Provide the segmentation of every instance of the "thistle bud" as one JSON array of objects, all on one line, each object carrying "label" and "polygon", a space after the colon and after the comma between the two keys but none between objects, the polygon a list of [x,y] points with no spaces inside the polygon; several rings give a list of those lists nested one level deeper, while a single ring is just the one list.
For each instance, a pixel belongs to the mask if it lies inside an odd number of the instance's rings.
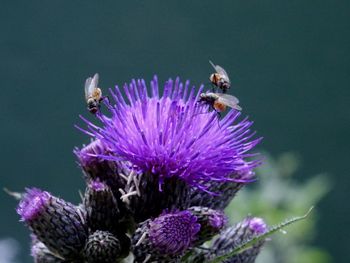
[{"label": "thistle bud", "polygon": [[[226,254],[232,251],[236,247],[257,235],[265,233],[267,230],[267,226],[263,220],[263,219],[255,217],[248,217],[241,222],[227,229],[213,242],[212,249],[212,253],[211,257],[214,258],[217,256]],[[255,262],[255,260],[261,248],[265,242],[265,240],[259,241],[250,248],[232,257],[224,262],[231,263],[251,263]]]},{"label": "thistle bud", "polygon": [[116,229],[118,225],[118,215],[119,213],[117,200],[114,197],[110,187],[106,184],[98,180],[94,180],[89,183],[85,193],[84,205],[86,212],[86,220],[89,227],[92,231],[101,230],[112,231]]},{"label": "thistle bud", "polygon": [[86,262],[91,263],[113,263],[117,262],[120,255],[121,249],[121,245],[117,237],[109,232],[105,231],[97,231],[92,234],[89,237],[84,249],[84,255]]},{"label": "thistle bud", "polygon": [[225,227],[228,220],[223,211],[214,210],[206,207],[202,207],[196,206],[198,207],[191,207],[187,210],[197,217],[197,222],[201,225],[200,230],[197,234],[195,244],[199,245],[209,240],[221,231]]},{"label": "thistle bud", "polygon": [[93,141],[89,144],[85,146],[81,149],[75,148],[74,151],[75,154],[78,158],[79,163],[81,167],[84,172],[87,181],[99,180],[106,182],[110,186],[116,189],[123,186],[124,182],[118,175],[119,170],[118,163],[113,161],[105,160],[99,157],[98,155],[108,156],[109,152],[106,145],[97,139]]},{"label": "thistle bud", "polygon": [[33,242],[31,250],[31,255],[33,258],[35,263],[64,263],[67,262],[63,259],[56,256],[52,254],[49,250],[42,242],[38,241],[34,242]]},{"label": "thistle bud", "polygon": [[84,247],[87,236],[87,229],[81,211],[74,205],[59,198],[53,196],[49,193],[35,188],[30,188],[26,193],[20,202],[17,209],[17,213],[21,216],[21,220],[25,222],[36,236],[38,240],[42,242],[51,252],[60,256],[66,259],[70,259],[78,257],[81,250]]}]

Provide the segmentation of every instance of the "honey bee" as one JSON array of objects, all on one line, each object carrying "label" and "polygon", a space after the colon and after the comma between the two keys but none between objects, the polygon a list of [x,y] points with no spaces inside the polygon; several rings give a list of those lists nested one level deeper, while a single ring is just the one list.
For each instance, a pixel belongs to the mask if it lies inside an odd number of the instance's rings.
[{"label": "honey bee", "polygon": [[242,108],[238,105],[239,101],[236,97],[228,94],[218,93],[206,92],[208,93],[201,93],[200,96],[200,102],[204,102],[210,105],[215,111],[219,113],[225,111],[227,107],[229,107],[240,111]]},{"label": "honey bee", "polygon": [[209,80],[210,78],[211,83],[215,85],[217,87],[221,89],[223,93],[227,93],[225,92],[230,88],[231,84],[230,80],[227,73],[226,72],[221,66],[217,65],[216,66],[213,62],[209,61],[209,62],[212,66],[215,69],[216,73],[211,74]]},{"label": "honey bee", "polygon": [[100,108],[100,104],[104,97],[102,97],[102,92],[100,88],[98,86],[99,76],[97,72],[93,77],[90,77],[86,79],[85,84],[85,97],[87,105],[87,109],[93,114],[95,114]]}]

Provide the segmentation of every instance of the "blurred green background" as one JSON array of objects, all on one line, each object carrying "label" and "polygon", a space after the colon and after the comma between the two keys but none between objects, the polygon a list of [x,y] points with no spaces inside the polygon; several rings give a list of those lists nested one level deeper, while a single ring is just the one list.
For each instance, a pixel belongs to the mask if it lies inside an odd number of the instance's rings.
[{"label": "blurred green background", "polygon": [[[156,72],[161,81],[180,75],[183,79],[190,78],[193,84],[208,83],[208,77],[212,70],[208,63],[209,59],[223,66],[230,74],[234,94],[240,99],[244,113],[256,122],[254,128],[265,138],[260,147],[276,156],[287,151],[297,152],[302,158],[301,168],[293,175],[294,180],[304,183],[312,175],[328,172],[333,189],[318,205],[318,218],[313,245],[327,250],[337,262],[348,262],[348,247],[350,243],[349,218],[349,170],[347,165],[350,127],[350,112],[349,108],[350,90],[349,84],[350,76],[350,2],[345,0],[293,1],[270,0],[260,1],[131,1],[28,1],[5,1],[1,2],[0,15],[1,128],[0,132],[1,162],[0,186],[19,191],[27,186],[38,186],[73,202],[79,202],[78,188],[83,189],[82,175],[77,167],[72,151],[73,147],[87,142],[88,138],[75,129],[72,125],[79,122],[78,114],[87,115],[83,98],[83,85],[85,78],[99,71],[101,78],[101,87],[105,88],[128,81],[132,78],[144,77],[148,82]],[[14,210],[16,202],[1,192],[0,238],[12,237],[20,242],[19,262],[31,262],[29,255],[29,238],[27,229],[21,224]],[[267,174],[262,180],[269,181]]]}]

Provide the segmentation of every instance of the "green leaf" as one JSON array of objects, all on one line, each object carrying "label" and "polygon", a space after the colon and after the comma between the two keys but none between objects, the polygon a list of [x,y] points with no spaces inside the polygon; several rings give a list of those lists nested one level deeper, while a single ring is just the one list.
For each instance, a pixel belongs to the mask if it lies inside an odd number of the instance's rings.
[{"label": "green leaf", "polygon": [[230,258],[250,248],[259,241],[265,239],[274,233],[282,229],[291,224],[295,223],[304,219],[307,218],[313,209],[313,207],[311,207],[305,215],[289,219],[277,225],[271,227],[266,233],[256,236],[249,240],[244,242],[233,250],[227,254],[225,255],[220,256],[209,262],[210,263],[217,263],[221,262],[226,259]]}]

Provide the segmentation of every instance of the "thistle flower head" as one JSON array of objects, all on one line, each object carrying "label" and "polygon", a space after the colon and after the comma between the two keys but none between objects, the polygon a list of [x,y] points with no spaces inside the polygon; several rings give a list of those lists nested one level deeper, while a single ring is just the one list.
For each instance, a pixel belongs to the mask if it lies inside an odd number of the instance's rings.
[{"label": "thistle flower head", "polygon": [[94,155],[90,152],[89,156],[94,156],[102,159],[116,161],[126,161],[136,170],[159,177],[159,189],[167,178],[178,178],[193,186],[203,190],[208,188],[206,183],[213,181],[218,182],[235,181],[234,173],[238,175],[242,170],[247,171],[258,165],[259,161],[247,161],[246,158],[253,155],[246,153],[258,143],[260,139],[250,140],[254,134],[248,128],[253,124],[246,119],[238,121],[240,114],[237,110],[231,110],[223,119],[219,120],[216,113],[208,110],[209,106],[198,103],[199,95],[202,91],[202,85],[197,92],[194,86],[191,90],[188,81],[183,85],[178,78],[174,81],[170,79],[165,83],[163,95],[160,97],[157,76],[151,82],[151,90],[150,95],[144,80],[134,80],[128,85],[124,84],[124,92],[128,100],[124,100],[121,90],[117,87],[110,91],[115,103],[106,102],[111,117],[101,114],[97,115],[103,125],[99,127],[84,119],[88,125],[86,133],[98,139],[108,151],[103,153],[96,149]]},{"label": "thistle flower head", "polygon": [[27,188],[26,191],[27,191],[24,195],[19,204],[16,211],[21,216],[21,220],[24,221],[28,221],[32,220],[44,209],[48,202],[50,198],[50,194],[48,192],[35,188]]},{"label": "thistle flower head", "polygon": [[36,237],[38,241],[42,242],[51,252],[67,259],[74,258],[78,255],[80,250],[84,246],[87,235],[87,227],[80,208],[79,208],[64,200],[54,196],[47,192],[34,188],[30,189],[27,189],[27,193],[23,197],[18,206],[17,211]]},{"label": "thistle flower head", "polygon": [[[86,97],[97,105],[95,115],[100,124],[96,125],[82,117],[88,128],[81,130],[91,137],[93,141],[79,149],[74,149],[86,181],[86,190],[79,205],[75,205],[49,193],[35,188],[30,189],[24,194],[14,194],[21,198],[17,212],[33,234],[32,255],[36,262],[118,262],[127,257],[135,262],[179,262],[185,260],[191,251],[194,260],[186,262],[206,262],[214,257],[225,254],[252,237],[268,231],[264,220],[257,218],[248,218],[232,227],[227,226],[228,221],[223,211],[238,191],[244,184],[253,180],[255,176],[253,169],[260,164],[260,160],[249,159],[255,155],[248,152],[262,139],[252,139],[255,133],[250,130],[252,122],[247,119],[240,119],[240,112],[236,108],[229,111],[225,117],[219,117],[212,104],[225,99],[225,94],[212,94],[212,100],[203,100],[203,86],[190,88],[189,81],[181,84],[180,79],[166,81],[161,96],[156,75],[147,88],[144,80],[133,80],[122,88],[110,89],[110,97],[101,97],[101,90],[97,87],[98,73],[92,78],[87,79],[85,89],[87,96],[93,91],[98,94],[97,98]],[[230,258],[228,262],[253,262],[265,240],[261,240],[251,248]],[[200,246],[217,236],[206,251]],[[101,112],[98,103],[103,100],[105,104]]]}]

